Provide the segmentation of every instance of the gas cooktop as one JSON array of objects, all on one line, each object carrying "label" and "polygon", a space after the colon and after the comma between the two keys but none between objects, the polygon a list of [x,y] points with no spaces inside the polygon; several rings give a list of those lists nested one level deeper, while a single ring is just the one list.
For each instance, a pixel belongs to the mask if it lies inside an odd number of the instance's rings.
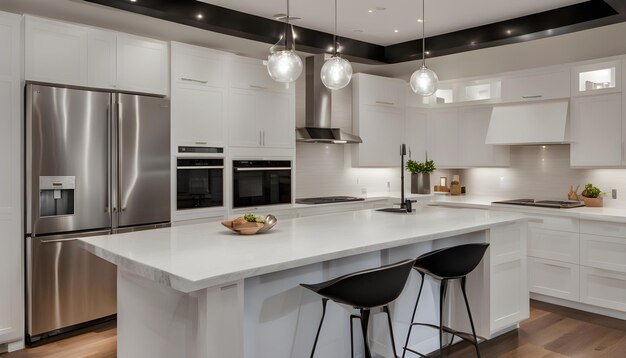
[{"label": "gas cooktop", "polygon": [[505,204],[526,206],[543,207],[550,208],[565,209],[585,206],[583,202],[577,201],[562,201],[546,200],[524,199],[513,199],[515,200],[510,200],[494,202],[491,204]]},{"label": "gas cooktop", "polygon": [[296,199],[296,203],[301,204],[313,205],[316,204],[322,204],[337,203],[344,202],[363,201],[365,198],[360,198],[348,196],[330,196],[328,197],[318,197],[310,198]]}]

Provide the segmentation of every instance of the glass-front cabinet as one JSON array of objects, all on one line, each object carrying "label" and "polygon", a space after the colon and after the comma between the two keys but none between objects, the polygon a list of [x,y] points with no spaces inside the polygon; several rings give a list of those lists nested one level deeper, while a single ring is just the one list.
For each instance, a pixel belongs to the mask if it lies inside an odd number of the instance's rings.
[{"label": "glass-front cabinet", "polygon": [[616,92],[621,92],[621,76],[622,64],[619,59],[611,61],[585,64],[573,67],[572,72],[572,93],[574,96]]}]

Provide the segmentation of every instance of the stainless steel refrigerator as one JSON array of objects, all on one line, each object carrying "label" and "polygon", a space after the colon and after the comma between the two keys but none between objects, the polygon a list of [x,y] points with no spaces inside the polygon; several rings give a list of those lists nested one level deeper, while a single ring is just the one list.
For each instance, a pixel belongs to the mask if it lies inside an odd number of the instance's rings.
[{"label": "stainless steel refrigerator", "polygon": [[75,238],[87,236],[166,226],[170,223],[170,120],[169,101],[162,98],[27,84],[26,90],[26,252],[27,274],[27,341],[33,343],[43,338],[114,317],[116,313],[116,267],[109,263],[79,248]]}]

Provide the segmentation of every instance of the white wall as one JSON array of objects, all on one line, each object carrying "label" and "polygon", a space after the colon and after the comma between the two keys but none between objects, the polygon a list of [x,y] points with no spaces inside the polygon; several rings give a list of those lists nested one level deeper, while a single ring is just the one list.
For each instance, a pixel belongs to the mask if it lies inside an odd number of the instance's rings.
[{"label": "white wall", "polygon": [[[553,199],[566,200],[570,185],[580,185],[579,194],[585,184],[590,182],[609,194],[605,201],[605,206],[626,206],[626,169],[571,169],[569,163],[569,145],[556,145],[554,146],[512,146],[511,151],[511,166],[507,168],[485,168],[460,170],[456,172],[461,175],[462,185],[466,186],[469,194],[476,195],[503,196],[511,199],[518,198]],[[618,200],[610,200],[611,189],[618,189]]]}]

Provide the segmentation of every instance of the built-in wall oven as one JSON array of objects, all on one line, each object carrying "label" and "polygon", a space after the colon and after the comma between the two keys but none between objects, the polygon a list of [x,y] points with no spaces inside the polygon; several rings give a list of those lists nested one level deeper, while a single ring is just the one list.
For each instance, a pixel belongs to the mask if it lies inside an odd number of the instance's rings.
[{"label": "built-in wall oven", "polygon": [[[216,207],[224,206],[224,157],[213,157],[211,154],[215,154],[219,155],[224,152],[222,148],[186,147],[180,147],[177,162],[177,179],[176,183],[177,191],[176,199],[177,205],[177,210],[183,210]],[[188,153],[194,153],[192,157]]]},{"label": "built-in wall oven", "polygon": [[285,204],[290,204],[292,201],[292,170],[291,161],[287,160],[233,160],[233,208],[255,206]]}]

